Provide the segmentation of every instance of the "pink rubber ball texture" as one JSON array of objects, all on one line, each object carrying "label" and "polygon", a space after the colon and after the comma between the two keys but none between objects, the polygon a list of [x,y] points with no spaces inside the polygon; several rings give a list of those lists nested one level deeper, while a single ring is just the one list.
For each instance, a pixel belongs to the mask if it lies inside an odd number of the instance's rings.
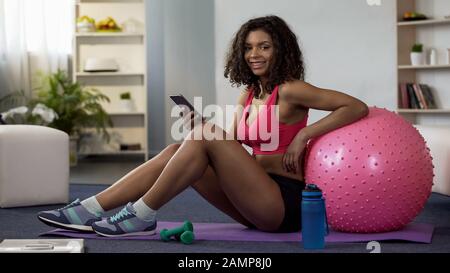
[{"label": "pink rubber ball texture", "polygon": [[305,166],[305,179],[307,183],[315,183],[322,189],[326,200],[327,217],[331,228],[338,231],[347,232],[365,233],[394,231],[402,228],[413,220],[421,211],[431,192],[433,176],[433,165],[430,153],[422,136],[410,123],[400,116],[387,110],[374,107],[370,107],[368,116],[350,125],[340,128],[315,139],[308,143]]}]

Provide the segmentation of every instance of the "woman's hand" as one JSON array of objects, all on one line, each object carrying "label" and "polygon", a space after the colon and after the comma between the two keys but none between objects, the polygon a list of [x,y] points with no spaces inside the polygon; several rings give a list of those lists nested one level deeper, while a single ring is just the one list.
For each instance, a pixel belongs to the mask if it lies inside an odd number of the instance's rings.
[{"label": "woman's hand", "polygon": [[291,172],[295,174],[300,173],[301,171],[300,167],[301,168],[300,164],[307,142],[308,141],[298,135],[300,134],[298,134],[292,141],[288,147],[287,151],[286,152],[283,156],[283,160],[282,161],[283,165],[283,169],[287,172]]}]

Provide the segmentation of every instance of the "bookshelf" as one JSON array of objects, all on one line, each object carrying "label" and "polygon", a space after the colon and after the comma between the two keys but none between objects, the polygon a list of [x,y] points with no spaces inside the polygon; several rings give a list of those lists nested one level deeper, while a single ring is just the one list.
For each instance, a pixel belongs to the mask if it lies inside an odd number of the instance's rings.
[{"label": "bookshelf", "polygon": [[[450,65],[447,54],[447,49],[450,48],[450,43],[448,37],[450,37],[450,19],[446,16],[450,15],[450,4],[445,0],[396,0],[396,5],[397,57],[397,112],[408,120],[414,124],[433,123],[437,121],[450,124],[450,89],[449,85],[450,73]],[[429,86],[436,101],[437,109],[411,109],[403,107],[400,86],[403,83],[409,83],[424,84]],[[424,53],[427,58],[426,64],[418,66],[411,65],[410,52],[414,43],[422,43],[424,46]],[[415,12],[424,13],[429,19],[414,21],[404,21],[403,16],[405,12]],[[430,48],[436,49],[438,53],[438,63],[430,66],[428,57]]]},{"label": "bookshelf", "polygon": [[[443,19],[430,19],[415,21],[410,21],[404,22],[398,21],[397,24],[399,27],[404,26],[409,26],[416,25],[414,26],[427,25],[448,24],[450,24],[450,19],[445,19],[445,18]],[[405,0],[401,0],[399,1],[403,1]],[[432,1],[434,0],[430,0]]]},{"label": "bookshelf", "polygon": [[[76,0],[75,5],[74,21],[83,16],[88,16],[94,19],[96,23],[108,17],[112,17],[123,30],[118,32],[87,32],[79,30],[76,25],[73,40],[73,78],[86,86],[96,88],[109,97],[112,102],[102,104],[112,119],[114,127],[109,131],[112,137],[109,143],[104,142],[95,130],[89,130],[87,136],[80,140],[79,156],[100,155],[141,155],[148,160],[147,121],[147,92],[146,35],[145,0]],[[119,70],[111,72],[84,72],[84,66],[88,58],[114,59],[118,65]],[[133,101],[134,109],[126,109],[121,105],[120,94],[129,92]],[[140,150],[127,150],[120,147],[124,144],[129,145],[139,144]],[[124,23],[131,23],[133,27],[124,28]]]},{"label": "bookshelf", "polygon": [[418,66],[406,65],[399,65],[398,68],[399,70],[412,69],[417,69],[415,70],[423,69],[436,69],[434,70],[441,69],[450,69],[450,65],[422,65]]}]

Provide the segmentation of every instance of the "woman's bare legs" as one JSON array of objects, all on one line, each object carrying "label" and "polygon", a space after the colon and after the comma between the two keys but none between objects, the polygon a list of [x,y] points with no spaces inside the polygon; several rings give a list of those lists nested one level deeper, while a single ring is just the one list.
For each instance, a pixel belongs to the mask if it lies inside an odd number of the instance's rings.
[{"label": "woman's bare legs", "polygon": [[105,211],[119,207],[124,205],[131,201],[136,201],[150,189],[159,176],[169,160],[175,153],[178,150],[179,144],[170,144],[156,156],[133,170],[109,187],[100,193],[96,195],[97,200]]},{"label": "woman's bare legs", "polygon": [[[96,195],[97,200],[101,206],[105,211],[122,206],[131,201],[135,201],[141,197],[152,187],[164,168],[172,157],[177,151],[181,144],[170,144],[155,157],[133,170],[115,183],[100,193]],[[200,179],[195,182],[192,186],[198,193],[210,203],[240,223],[247,226],[251,225],[234,207],[220,187],[218,180],[215,173],[211,167],[210,166]]]},{"label": "woman's bare legs", "polygon": [[193,188],[205,199],[211,204],[235,220],[240,223],[246,226],[252,226],[254,225],[244,217],[240,213],[231,202],[221,187],[219,180],[216,174],[211,166],[209,166],[201,179],[195,182],[190,186]]},{"label": "woman's bare legs", "polygon": [[[144,202],[153,209],[157,210],[182,191],[200,179],[211,166],[217,176],[220,187],[233,205],[242,216],[261,230],[272,231],[276,230],[281,223],[284,216],[284,203],[278,185],[269,177],[265,171],[248,153],[239,143],[233,140],[205,140],[209,139],[225,139],[225,132],[220,128],[212,124],[207,123],[194,128],[168,163],[155,183],[143,197]],[[193,136],[202,136],[202,140],[193,140]]]}]

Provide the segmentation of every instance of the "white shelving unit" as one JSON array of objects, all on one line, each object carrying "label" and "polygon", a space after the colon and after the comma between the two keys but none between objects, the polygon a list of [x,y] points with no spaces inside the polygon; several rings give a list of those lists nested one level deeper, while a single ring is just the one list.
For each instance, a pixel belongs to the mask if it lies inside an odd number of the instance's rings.
[{"label": "white shelving unit", "polygon": [[399,65],[398,68],[399,70],[410,69],[450,69],[450,65],[422,65],[418,66],[406,65]]},{"label": "white shelving unit", "polygon": [[[450,66],[443,53],[450,45],[445,42],[445,37],[450,31],[450,19],[443,17],[450,14],[450,10],[439,10],[440,6],[445,5],[444,1],[440,0],[396,0],[397,8],[397,75],[398,82],[397,89],[400,83],[423,83],[430,86],[438,102],[439,109],[403,109],[399,107],[400,103],[400,96],[398,96],[397,106],[398,104],[397,112],[413,123],[418,124],[423,123],[421,121],[431,118],[450,119],[450,105],[446,98],[450,97],[447,92],[450,92],[450,89],[447,84],[450,73]],[[441,53],[438,65],[430,65],[412,66],[410,60],[410,52],[414,43],[420,43],[424,44],[424,49],[432,47],[437,48]],[[415,12],[423,13],[431,19],[415,21],[403,21],[403,14],[406,12]]]},{"label": "white shelving unit", "polygon": [[[79,32],[75,28],[73,60],[73,78],[86,86],[96,88],[109,97],[111,102],[102,105],[113,120],[114,126],[110,131],[112,137],[109,143],[104,142],[95,130],[91,130],[92,136],[81,142],[79,155],[85,156],[90,155],[142,155],[148,160],[147,121],[147,92],[146,35],[145,0],[77,0],[75,8],[75,19],[85,15],[91,17],[97,22],[111,16],[119,26],[128,21],[133,21],[135,27],[133,32],[95,32]],[[116,72],[87,72],[83,70],[86,59],[91,57],[102,58],[114,58],[120,69]],[[120,93],[130,92],[135,106],[135,111],[127,111],[122,108],[120,102]],[[120,144],[140,144],[141,150],[120,150]]]},{"label": "white shelving unit", "polygon": [[450,24],[450,19],[429,19],[425,20],[414,21],[404,22],[398,22],[397,25],[400,26],[409,26],[413,25],[417,26],[424,25],[429,25],[446,24]]}]

